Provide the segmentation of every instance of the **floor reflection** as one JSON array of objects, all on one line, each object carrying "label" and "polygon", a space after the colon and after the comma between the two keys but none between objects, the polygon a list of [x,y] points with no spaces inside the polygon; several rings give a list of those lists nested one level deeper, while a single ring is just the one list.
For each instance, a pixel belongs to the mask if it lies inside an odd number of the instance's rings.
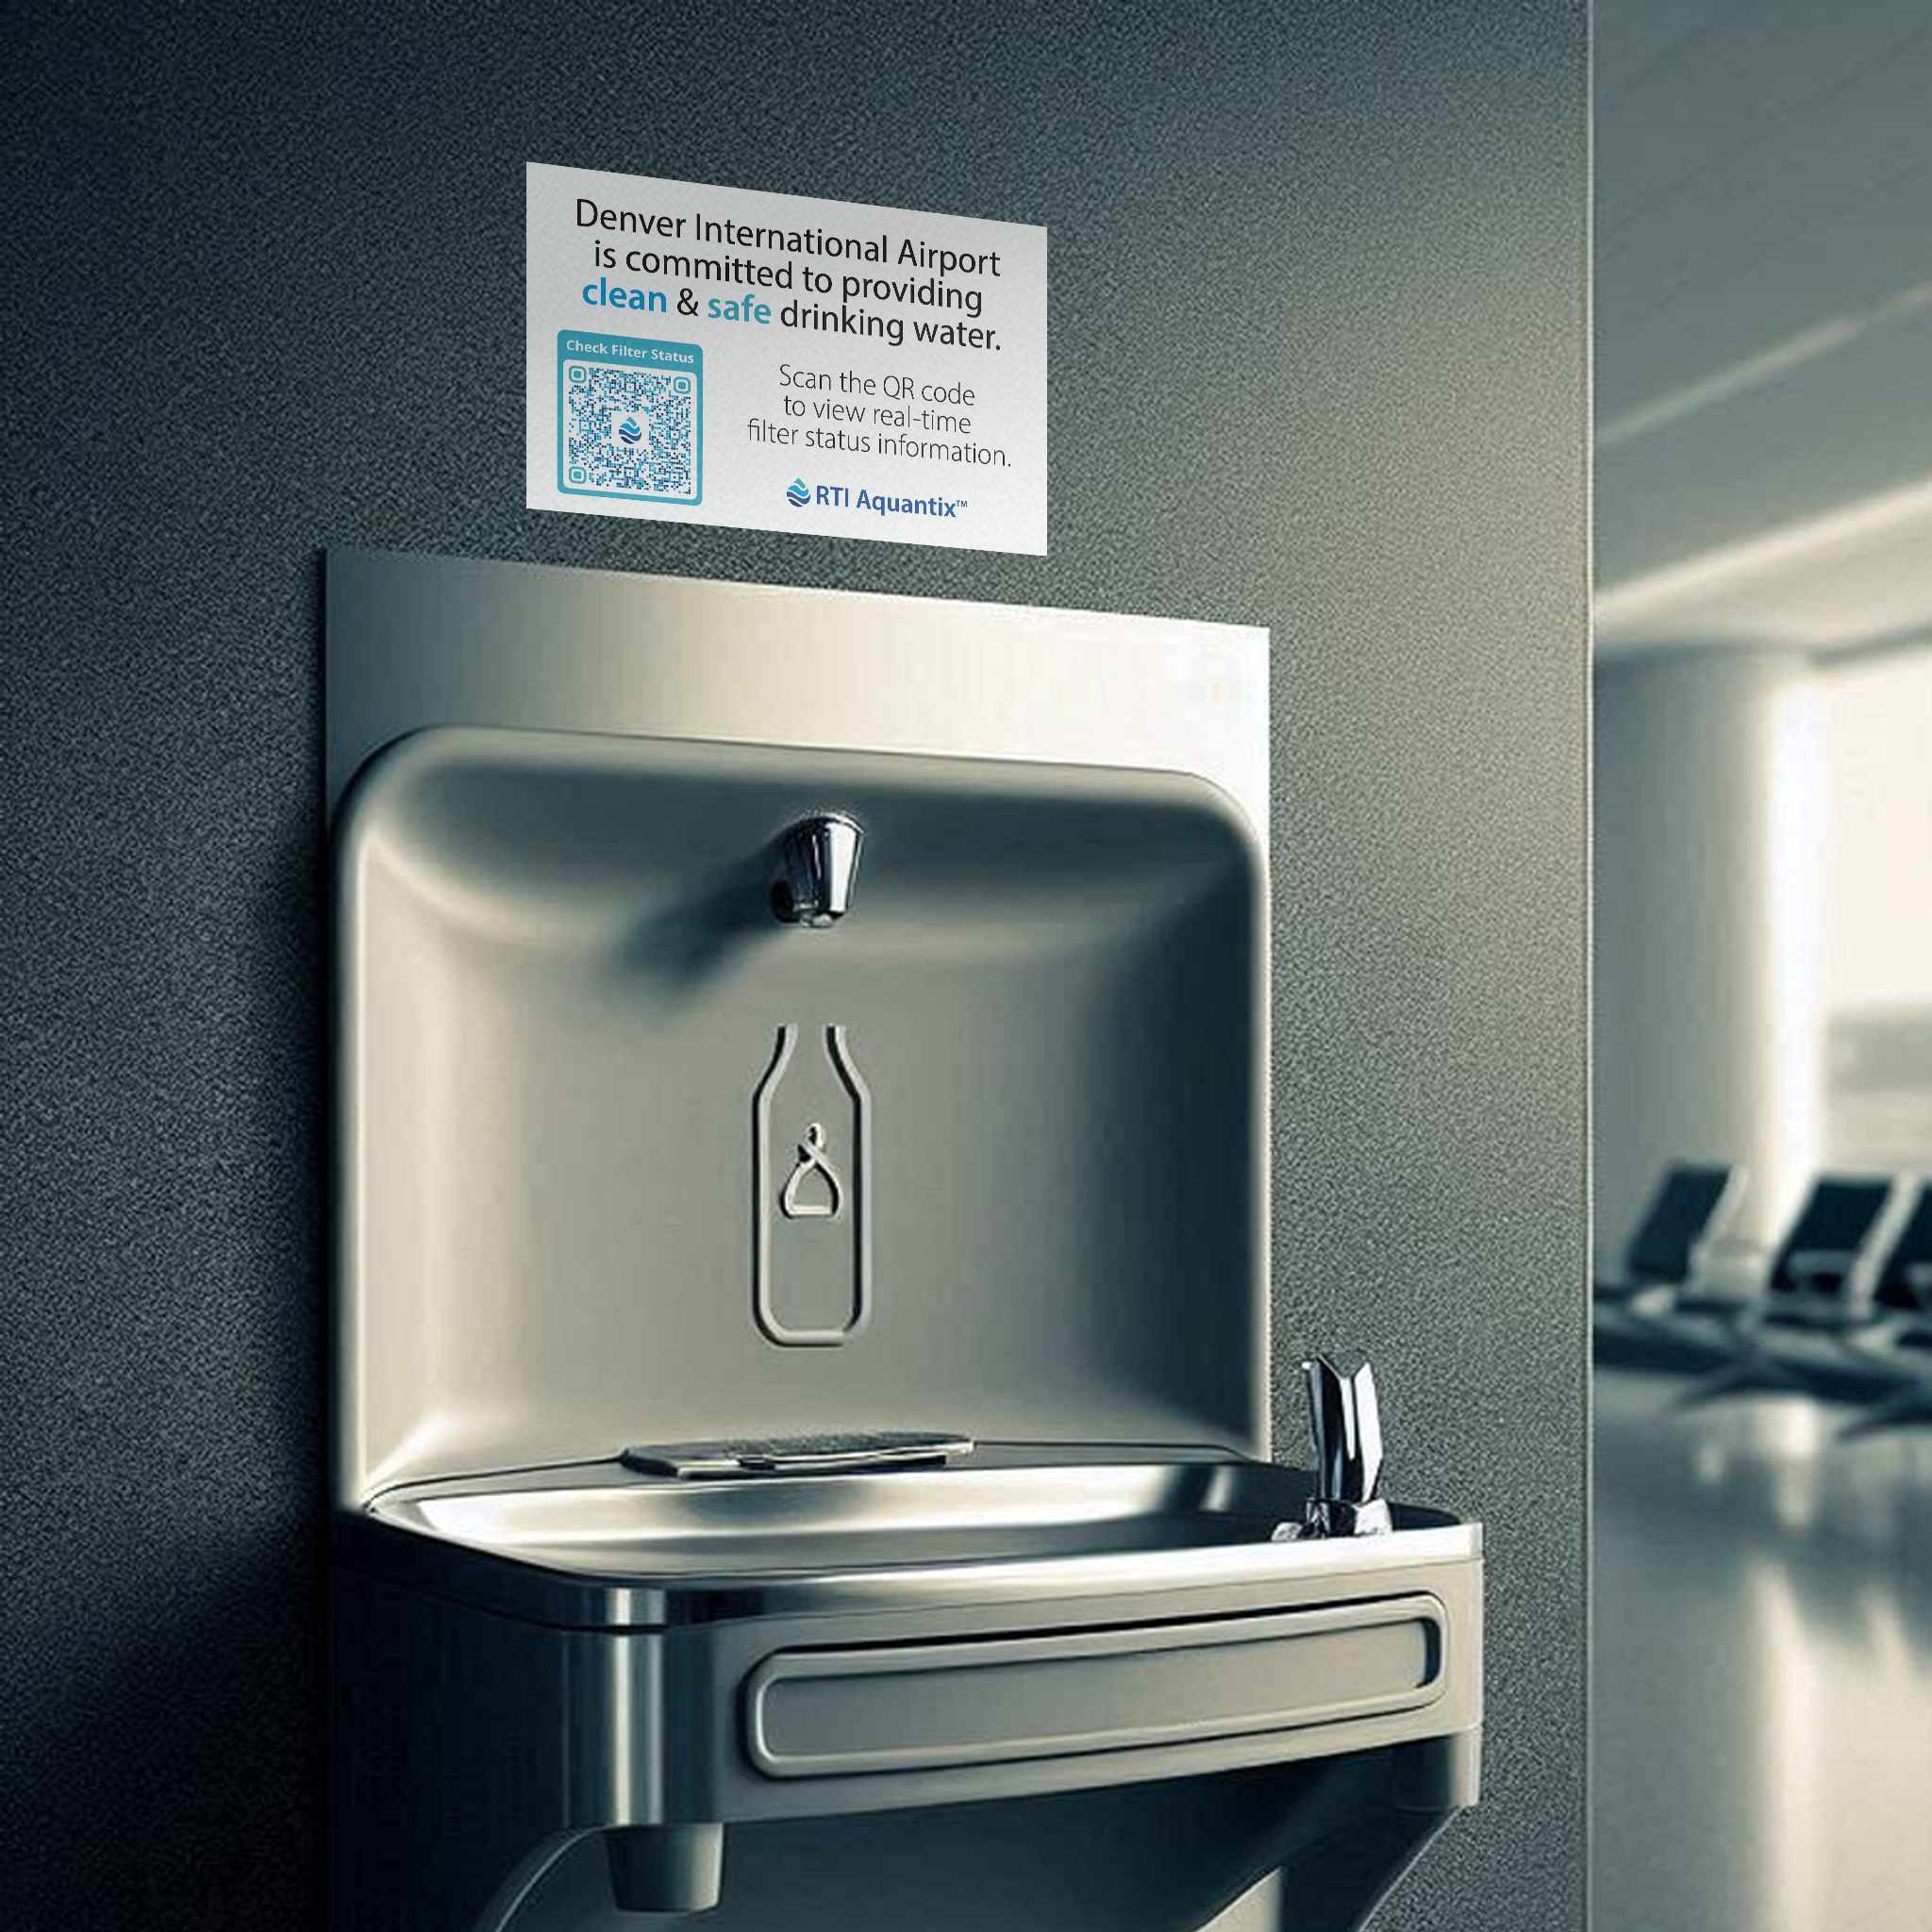
[{"label": "floor reflection", "polygon": [[1682,1381],[1607,1368],[1596,1376],[1592,1759],[1594,1928],[1613,1932],[1924,1932],[1932,1907],[1932,1428],[1849,1442],[1835,1440],[1846,1414],[1798,1396],[1749,1396],[1698,1409],[1680,1407]]}]

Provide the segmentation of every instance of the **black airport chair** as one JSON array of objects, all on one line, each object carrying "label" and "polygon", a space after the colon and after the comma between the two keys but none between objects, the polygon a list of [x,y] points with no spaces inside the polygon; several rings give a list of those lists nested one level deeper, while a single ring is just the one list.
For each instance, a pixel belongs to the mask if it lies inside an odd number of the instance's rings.
[{"label": "black airport chair", "polygon": [[1617,1305],[1647,1288],[1681,1286],[1690,1276],[1692,1257],[1698,1244],[1718,1233],[1733,1209],[1744,1183],[1744,1171],[1737,1165],[1674,1162],[1666,1167],[1646,1209],[1624,1250],[1622,1280],[1594,1284],[1595,1303]]},{"label": "black airport chair", "polygon": [[1593,1353],[1599,1362],[1641,1367],[1704,1367],[1711,1357],[1707,1352],[1683,1361],[1681,1347],[1662,1340],[1641,1312],[1646,1302],[1668,1298],[1692,1278],[1701,1248],[1718,1238],[1736,1207],[1745,1183],[1744,1169],[1733,1163],[1675,1162],[1667,1165],[1624,1250],[1622,1279],[1596,1281],[1593,1295]]},{"label": "black airport chair", "polygon": [[[1678,1339],[1720,1343],[1732,1359],[1684,1393],[1681,1404],[1694,1407],[1724,1396],[1809,1385],[1799,1367],[1767,1340],[1783,1327],[1814,1334],[1840,1333],[1870,1318],[1870,1289],[1860,1285],[1859,1267],[1867,1248],[1884,1223],[1897,1185],[1890,1177],[1827,1175],[1817,1179],[1764,1272],[1761,1288],[1741,1297],[1690,1283],[1651,1318]],[[1732,1242],[1731,1251],[1751,1252],[1751,1243]]]}]

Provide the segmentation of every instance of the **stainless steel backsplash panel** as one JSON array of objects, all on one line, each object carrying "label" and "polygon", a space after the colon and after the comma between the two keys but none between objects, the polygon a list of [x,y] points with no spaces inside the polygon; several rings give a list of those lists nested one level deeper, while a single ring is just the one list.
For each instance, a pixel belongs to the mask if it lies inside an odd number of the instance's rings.
[{"label": "stainless steel backsplash panel", "polygon": [[[413,734],[374,759],[346,796],[337,827],[341,1178],[338,1492],[349,1501],[407,1479],[611,1454],[632,1441],[856,1427],[956,1429],[983,1437],[1206,1441],[1254,1450],[1265,1442],[1264,872],[1251,822],[1212,785],[1171,773],[452,726]],[[810,932],[774,921],[767,898],[775,839],[804,810],[852,811],[867,829],[855,910],[834,929]]]}]

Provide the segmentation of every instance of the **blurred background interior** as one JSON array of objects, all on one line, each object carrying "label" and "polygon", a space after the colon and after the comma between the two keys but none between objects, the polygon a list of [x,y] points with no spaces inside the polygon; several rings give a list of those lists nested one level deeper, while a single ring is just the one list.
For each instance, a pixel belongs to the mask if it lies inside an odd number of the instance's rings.
[{"label": "blurred background interior", "polygon": [[1932,1924],[1932,17],[1923,1],[1597,0],[1596,286],[1595,1537],[1592,1877],[1597,1932],[1920,1932]]}]

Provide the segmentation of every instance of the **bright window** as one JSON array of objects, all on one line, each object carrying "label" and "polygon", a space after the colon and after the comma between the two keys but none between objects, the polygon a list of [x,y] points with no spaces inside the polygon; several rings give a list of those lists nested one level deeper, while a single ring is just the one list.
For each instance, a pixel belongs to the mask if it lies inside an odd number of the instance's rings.
[{"label": "bright window", "polygon": [[1824,1128],[1827,1164],[1839,1168],[1911,1168],[1932,1172],[1932,648],[1874,658],[1829,671],[1824,681],[1825,741],[1824,943],[1822,962],[1827,1035]]}]

